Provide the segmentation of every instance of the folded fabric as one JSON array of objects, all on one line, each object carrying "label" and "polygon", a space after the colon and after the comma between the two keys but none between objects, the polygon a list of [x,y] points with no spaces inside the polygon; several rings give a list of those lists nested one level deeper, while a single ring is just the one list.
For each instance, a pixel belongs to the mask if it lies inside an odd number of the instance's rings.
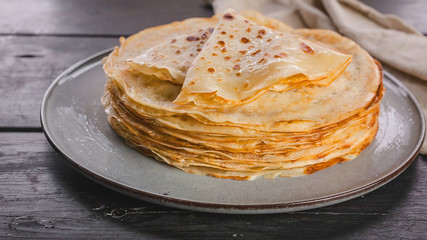
[{"label": "folded fabric", "polygon": [[[232,1],[224,0],[214,0],[212,4],[215,12],[220,12],[230,7],[237,11],[248,10],[256,10],[267,16],[275,18],[284,22],[295,28],[321,28],[334,30],[354,40],[368,51],[384,65],[385,69],[396,75],[417,97],[426,116],[427,108],[427,38],[397,17],[392,15],[385,15],[366,5],[355,0],[236,0]],[[421,153],[427,154],[427,140],[421,149]]]}]

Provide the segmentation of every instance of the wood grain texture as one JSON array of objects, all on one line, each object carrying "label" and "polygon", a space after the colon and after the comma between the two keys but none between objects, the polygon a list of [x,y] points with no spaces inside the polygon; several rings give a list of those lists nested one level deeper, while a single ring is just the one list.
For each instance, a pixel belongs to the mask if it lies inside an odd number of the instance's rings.
[{"label": "wood grain texture", "polygon": [[199,0],[187,0],[183,1],[167,0],[158,0],[154,1],[146,0],[90,0],[90,4],[85,0],[41,0],[37,1],[29,0],[0,0],[0,34],[71,35],[110,36],[130,35],[142,29],[192,17],[203,17],[212,15],[211,9],[206,5],[207,1]]},{"label": "wood grain texture", "polygon": [[427,207],[425,203],[427,196],[427,161],[420,157],[403,173],[390,183],[379,189],[362,197],[339,204],[314,210],[282,214],[260,215],[226,215],[201,213],[164,207],[127,197],[103,187],[87,179],[74,170],[50,147],[42,133],[0,133],[0,237],[30,237],[34,239],[68,239],[72,238],[101,239],[109,238],[124,239],[286,239],[290,238],[329,239],[426,239]]},{"label": "wood grain texture", "polygon": [[0,46],[8,46],[0,48],[0,128],[40,128],[40,122],[39,118],[40,110],[40,105],[44,94],[51,82],[63,71],[74,63],[95,53],[118,44],[118,39],[114,38],[60,37],[42,37],[0,36]]},{"label": "wood grain texture", "polygon": [[[208,4],[210,0],[187,0],[183,1],[167,0],[150,1],[146,0],[91,0],[91,5],[84,0],[41,0],[37,1],[27,0],[0,0],[0,34],[72,35],[109,36],[130,35],[141,29],[191,17],[204,17],[212,14]],[[366,4],[376,8],[381,12],[400,16],[407,22],[425,34],[427,34],[427,16],[425,12],[427,4],[424,0],[405,0],[403,5],[401,0],[361,0]]]}]

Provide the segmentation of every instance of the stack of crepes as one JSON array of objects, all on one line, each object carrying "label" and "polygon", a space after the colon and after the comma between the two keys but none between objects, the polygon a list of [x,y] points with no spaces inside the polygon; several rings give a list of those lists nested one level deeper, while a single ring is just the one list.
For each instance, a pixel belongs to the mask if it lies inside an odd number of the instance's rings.
[{"label": "stack of crepes", "polygon": [[122,38],[121,43],[104,61],[104,69],[108,78],[103,101],[111,127],[132,146],[145,154],[190,173],[240,180],[251,180],[257,177],[272,178],[279,176],[298,176],[312,173],[316,171],[354,158],[373,141],[378,128],[379,103],[383,94],[381,67],[370,55],[351,40],[327,30],[293,29],[279,21],[267,18],[256,12],[237,13],[228,9],[222,14],[209,18],[194,18],[144,30],[126,39]]}]

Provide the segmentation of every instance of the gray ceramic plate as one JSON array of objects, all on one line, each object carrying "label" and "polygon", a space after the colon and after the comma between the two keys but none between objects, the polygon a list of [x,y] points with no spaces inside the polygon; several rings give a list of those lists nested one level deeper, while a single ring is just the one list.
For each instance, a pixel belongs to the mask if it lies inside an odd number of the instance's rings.
[{"label": "gray ceramic plate", "polygon": [[104,185],[122,193],[154,203],[185,209],[222,213],[273,213],[293,211],[315,208],[342,202],[367,193],[389,182],[407,168],[416,156],[424,138],[425,126],[419,105],[405,87],[392,76],[386,73],[384,80],[386,93],[381,105],[380,128],[375,140],[360,156],[351,161],[339,164],[307,176],[291,178],[278,178],[274,180],[260,179],[253,181],[236,181],[189,174],[145,156],[125,144],[108,125],[100,99],[103,94],[106,79],[102,69],[101,60],[110,51],[105,51],[82,61],[69,68],[55,80],[45,94],[41,110],[41,120],[44,131],[51,144],[69,163],[86,176]]}]

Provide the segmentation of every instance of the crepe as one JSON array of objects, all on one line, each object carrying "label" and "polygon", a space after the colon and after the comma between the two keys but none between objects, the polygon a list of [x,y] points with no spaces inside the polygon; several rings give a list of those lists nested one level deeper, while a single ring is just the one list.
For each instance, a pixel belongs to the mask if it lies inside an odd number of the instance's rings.
[{"label": "crepe", "polygon": [[[205,25],[198,29],[194,27],[194,31],[178,35],[172,38],[167,38],[167,40],[154,45],[148,44],[149,48],[144,51],[141,55],[131,58],[127,61],[133,69],[138,71],[146,75],[153,75],[162,80],[167,80],[182,85],[186,76],[189,67],[206,43],[214,29],[216,23],[214,24],[209,21],[206,21]],[[247,11],[242,14],[246,17],[271,28],[282,31],[289,31],[293,29],[281,22],[273,19],[269,19],[264,17],[257,12],[251,11]],[[197,18],[188,21],[191,22],[198,22]]]},{"label": "crepe", "polygon": [[210,36],[213,30],[212,26],[205,29],[200,29],[191,33],[178,36],[168,41],[166,41],[154,46],[139,56],[132,58],[128,61],[132,68],[146,75],[153,75],[162,80],[167,80],[179,84],[183,84],[185,78],[189,67],[204,46],[206,41]]},{"label": "crepe", "polygon": [[237,14],[233,11],[229,10],[222,14],[214,31],[188,70],[186,77],[179,95],[174,101],[175,104],[184,104],[192,101],[195,105],[211,108],[221,108],[239,105],[252,101],[268,90],[284,91],[310,84],[319,85],[328,85],[347,67],[351,60],[351,55],[346,55],[314,42],[310,42],[296,35],[289,32],[284,33],[276,31],[255,23]]},{"label": "crepe", "polygon": [[[126,39],[122,38],[121,43],[104,61],[104,67],[108,80],[102,101],[113,129],[131,145],[143,153],[189,173],[239,180],[252,180],[258,177],[273,178],[280,176],[292,177],[310,174],[335,164],[353,159],[373,141],[378,128],[378,118],[383,91],[381,66],[370,55],[351,40],[329,30],[293,29],[283,23],[265,17],[255,12],[249,12],[239,15],[230,9],[222,14],[209,18],[196,18],[144,30]],[[232,72],[226,71],[230,66],[228,61],[237,61],[241,47],[247,44],[241,41],[249,26],[252,34],[248,40],[264,51],[275,54],[257,70],[251,69],[249,63]],[[274,36],[280,44],[280,51],[287,49],[289,57],[300,61],[273,61],[276,54],[267,40]],[[226,60],[218,53],[218,41],[223,41],[230,59]],[[213,77],[209,72],[197,73],[196,68],[214,67],[217,75]],[[252,62],[259,61],[254,47],[247,58]],[[316,54],[307,54],[301,47],[301,43],[307,44]],[[229,41],[231,31],[240,41]],[[180,54],[176,54],[176,46],[182,47]],[[261,30],[263,38],[256,38]],[[218,83],[217,76],[224,79]],[[317,66],[312,68],[304,67],[309,65]],[[248,81],[251,87],[244,87]],[[165,57],[156,60],[161,54]]]}]

